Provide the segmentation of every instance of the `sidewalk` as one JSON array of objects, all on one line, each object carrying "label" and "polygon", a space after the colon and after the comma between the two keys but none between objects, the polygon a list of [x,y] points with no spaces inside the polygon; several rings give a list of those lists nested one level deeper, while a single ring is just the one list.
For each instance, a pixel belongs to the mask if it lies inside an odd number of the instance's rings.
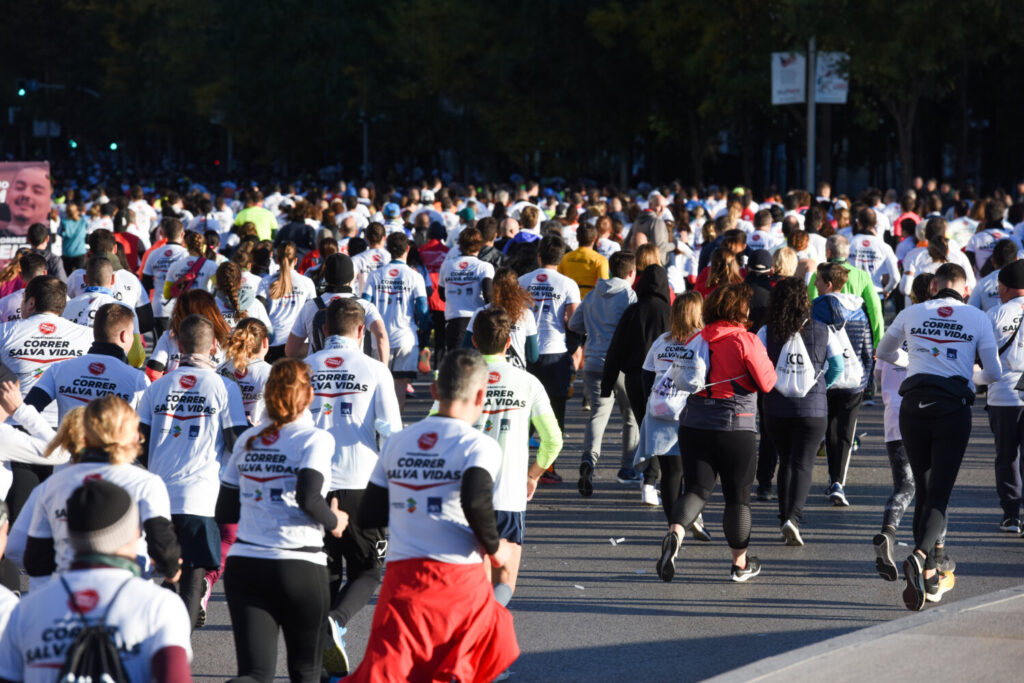
[{"label": "sidewalk", "polygon": [[762,660],[709,679],[716,683],[809,681],[826,679],[830,682],[911,679],[934,681],[1004,681],[1020,680],[1024,646],[1021,630],[1024,626],[1024,585],[960,601],[926,608],[922,612]]}]

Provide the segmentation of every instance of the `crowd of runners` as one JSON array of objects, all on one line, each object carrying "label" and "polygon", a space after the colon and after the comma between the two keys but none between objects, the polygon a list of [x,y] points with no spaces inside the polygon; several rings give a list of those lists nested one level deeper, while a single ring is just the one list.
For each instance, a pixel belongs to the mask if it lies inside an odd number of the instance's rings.
[{"label": "crowd of runners", "polygon": [[[539,485],[575,484],[579,495],[591,498],[603,447],[620,448],[616,479],[639,490],[638,504],[663,508],[667,533],[651,554],[662,581],[685,580],[687,568],[676,560],[685,539],[711,540],[701,512],[720,483],[731,581],[745,582],[762,574],[751,548],[751,498],[778,504],[778,528],[756,540],[798,547],[817,456],[828,462],[827,501],[846,507],[858,492],[848,475],[861,406],[884,403],[884,442],[892,470],[893,493],[863,543],[883,580],[905,579],[901,602],[915,612],[955,587],[955,564],[945,546],[949,501],[970,436],[972,405],[982,393],[995,440],[994,529],[1022,534],[1024,307],[1024,197],[998,192],[984,196],[917,179],[914,189],[835,196],[829,186],[755,196],[749,188],[638,187],[457,186],[433,180],[402,188],[347,185],[293,187],[75,187],[56,191],[50,221],[30,226],[27,245],[0,273],[0,439],[0,550],[0,681],[53,681],[102,671],[115,680],[190,681],[191,632],[204,626],[211,592],[222,583],[230,614],[239,681],[273,680],[279,634],[283,632],[291,681],[495,680],[519,655],[509,604],[515,592],[529,503]],[[350,673],[345,628],[379,590],[366,651]],[[429,381],[433,404],[427,416],[406,408],[414,380]],[[912,506],[912,553],[897,558],[896,531]],[[562,454],[566,430],[583,430],[582,453]],[[584,424],[566,425],[569,400],[581,400]],[[621,414],[623,431],[605,435],[613,408]]]}]

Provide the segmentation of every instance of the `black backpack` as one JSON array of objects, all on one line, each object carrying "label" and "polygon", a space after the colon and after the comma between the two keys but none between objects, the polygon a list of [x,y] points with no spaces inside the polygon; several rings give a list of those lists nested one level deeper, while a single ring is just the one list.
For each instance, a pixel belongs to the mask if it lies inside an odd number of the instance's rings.
[{"label": "black backpack", "polygon": [[83,627],[68,649],[66,657],[57,679],[63,683],[68,682],[84,683],[89,682],[116,683],[131,683],[124,669],[117,646],[108,633],[106,621],[112,607],[123,588],[130,582],[130,578],[119,587],[112,598],[100,622],[90,626],[76,602],[72,591],[62,575],[60,579],[69,597],[69,604],[82,620]]},{"label": "black backpack", "polygon": [[309,342],[310,346],[309,353],[318,352],[324,348],[325,338],[323,328],[326,317],[326,305],[321,296],[317,296],[314,300],[318,309],[313,318],[312,323],[312,329]]}]

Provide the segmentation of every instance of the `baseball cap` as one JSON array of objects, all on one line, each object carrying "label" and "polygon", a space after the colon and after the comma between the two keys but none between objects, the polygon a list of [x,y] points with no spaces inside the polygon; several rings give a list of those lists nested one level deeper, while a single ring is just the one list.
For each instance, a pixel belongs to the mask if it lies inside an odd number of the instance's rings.
[{"label": "baseball cap", "polygon": [[401,212],[399,205],[393,202],[391,202],[386,204],[383,208],[383,214],[385,218],[390,219],[399,217]]},{"label": "baseball cap", "polygon": [[772,260],[772,255],[766,250],[762,249],[754,252],[749,259],[748,268],[751,272],[758,273],[764,273],[770,271],[773,265]]}]

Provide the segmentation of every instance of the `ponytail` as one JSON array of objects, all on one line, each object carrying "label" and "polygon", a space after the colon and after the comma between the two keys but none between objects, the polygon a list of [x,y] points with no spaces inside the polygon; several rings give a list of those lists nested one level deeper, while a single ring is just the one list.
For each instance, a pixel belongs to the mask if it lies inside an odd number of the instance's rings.
[{"label": "ponytail", "polygon": [[79,455],[85,446],[85,429],[84,422],[85,406],[70,410],[64,417],[54,437],[45,448],[43,456],[48,458],[59,450],[64,450],[71,454],[71,461],[77,463]]},{"label": "ponytail", "polygon": [[229,261],[221,264],[216,271],[215,279],[217,288],[226,295],[231,305],[233,311],[237,317],[245,317],[248,312],[240,309],[239,297],[241,282],[241,268],[235,263]]},{"label": "ponytail", "polygon": [[266,435],[278,432],[281,428],[297,419],[308,407],[312,399],[311,370],[304,362],[294,359],[281,359],[273,365],[265,388],[264,397],[267,414],[271,421],[257,433],[246,440],[246,450],[251,450],[256,440]]},{"label": "ponytail", "polygon": [[197,232],[193,231],[186,231],[183,239],[186,247],[191,254],[201,257],[206,257],[207,247],[204,236]]},{"label": "ponytail", "polygon": [[263,341],[269,337],[269,330],[263,322],[254,318],[244,318],[238,322],[225,344],[224,349],[226,357],[230,360],[236,370],[246,367],[262,346]]},{"label": "ponytail", "polygon": [[927,241],[927,252],[932,261],[938,263],[944,263],[948,261],[949,245],[946,237],[942,235],[934,235]]},{"label": "ponytail", "polygon": [[27,252],[24,250],[18,250],[3,269],[0,272],[0,283],[5,283],[10,281],[21,275],[21,258]]},{"label": "ponytail", "polygon": [[296,261],[296,251],[294,243],[286,240],[278,246],[275,253],[280,268],[277,279],[269,285],[268,291],[270,299],[279,299],[292,294],[292,270]]}]

